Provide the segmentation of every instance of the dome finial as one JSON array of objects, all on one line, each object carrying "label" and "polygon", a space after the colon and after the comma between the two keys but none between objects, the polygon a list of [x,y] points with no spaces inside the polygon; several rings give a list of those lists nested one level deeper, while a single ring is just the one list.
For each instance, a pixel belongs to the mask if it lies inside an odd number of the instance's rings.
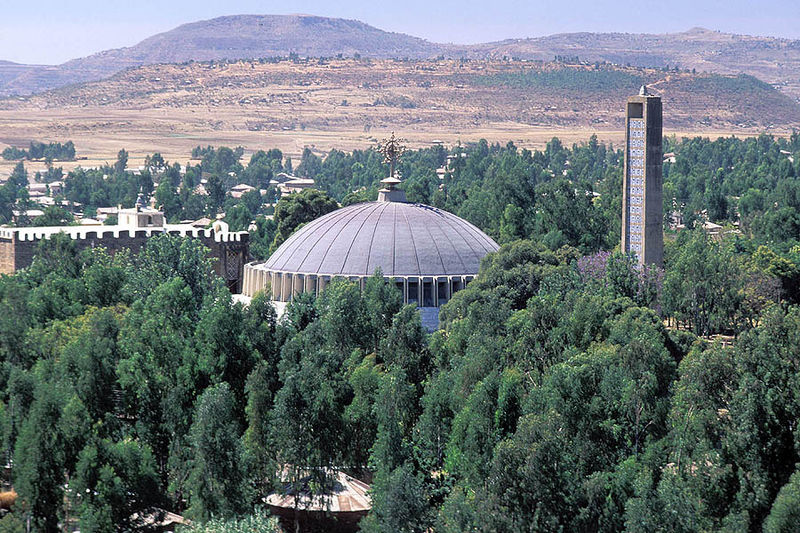
[{"label": "dome finial", "polygon": [[396,138],[394,132],[392,132],[390,138],[380,143],[379,150],[384,156],[384,162],[390,165],[389,178],[396,178],[396,165],[400,158],[406,150],[406,146],[401,143],[405,141],[402,139]]},{"label": "dome finial", "polygon": [[402,182],[397,176],[396,166],[399,159],[406,150],[406,148],[402,143],[403,139],[396,138],[393,131],[390,137],[379,144],[379,150],[384,156],[384,162],[389,164],[390,167],[389,176],[380,181],[384,188],[379,191],[378,201],[391,202],[406,202],[405,192],[395,187]]},{"label": "dome finial", "polygon": [[650,94],[646,86],[646,85],[643,84],[640,89],[639,94],[639,96],[649,96]]}]

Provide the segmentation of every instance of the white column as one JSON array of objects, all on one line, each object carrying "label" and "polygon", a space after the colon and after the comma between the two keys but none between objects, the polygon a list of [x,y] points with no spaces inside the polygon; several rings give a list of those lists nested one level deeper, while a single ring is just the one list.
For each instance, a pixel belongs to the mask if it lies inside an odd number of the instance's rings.
[{"label": "white column", "polygon": [[273,271],[271,275],[272,279],[272,284],[271,291],[272,289],[271,299],[276,301],[280,301],[281,293],[281,274]]},{"label": "white column", "polygon": [[282,284],[281,301],[286,302],[290,301],[292,288],[292,284],[293,280],[292,278],[292,274],[288,273],[282,273],[281,276],[282,277],[281,284]]}]

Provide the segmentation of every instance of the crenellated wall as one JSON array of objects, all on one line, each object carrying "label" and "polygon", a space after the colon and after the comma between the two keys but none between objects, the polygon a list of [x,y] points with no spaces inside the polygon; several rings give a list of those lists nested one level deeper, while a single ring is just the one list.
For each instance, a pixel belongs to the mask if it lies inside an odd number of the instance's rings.
[{"label": "crenellated wall", "polygon": [[0,228],[0,273],[10,274],[27,267],[31,264],[39,242],[59,233],[65,233],[73,239],[79,249],[103,246],[112,254],[124,249],[137,253],[151,236],[165,233],[197,239],[210,249],[209,256],[214,259],[215,270],[226,282],[233,293],[241,292],[244,266],[249,259],[249,234],[245,232],[216,231],[212,228],[198,228],[188,225],[167,225],[162,227],[134,229],[122,226],[86,227],[76,226],[21,228]]}]

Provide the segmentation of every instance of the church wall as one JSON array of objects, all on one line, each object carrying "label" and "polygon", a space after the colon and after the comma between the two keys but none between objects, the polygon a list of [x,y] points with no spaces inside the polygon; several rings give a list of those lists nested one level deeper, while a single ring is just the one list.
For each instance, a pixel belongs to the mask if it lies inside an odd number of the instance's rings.
[{"label": "church wall", "polygon": [[[249,248],[248,237],[245,233],[240,241],[217,242],[212,235],[207,236],[200,233],[196,238],[211,250],[209,255],[213,260],[215,272],[225,280],[232,292],[240,292],[242,288],[243,268],[249,257]],[[136,231],[132,237],[126,230],[115,237],[112,232],[105,232],[99,238],[96,232],[89,232],[85,237],[73,239],[78,249],[82,250],[87,248],[104,247],[112,254],[127,249],[136,255],[149,239],[147,231]],[[13,237],[9,238],[0,238],[0,273],[11,274],[20,269],[30,266],[41,239],[27,240],[21,241]]]}]

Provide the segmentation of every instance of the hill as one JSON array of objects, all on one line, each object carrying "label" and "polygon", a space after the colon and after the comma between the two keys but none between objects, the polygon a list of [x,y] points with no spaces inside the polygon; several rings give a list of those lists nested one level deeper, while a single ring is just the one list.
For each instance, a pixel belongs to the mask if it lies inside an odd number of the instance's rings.
[{"label": "hill", "polygon": [[143,41],[133,48],[119,50],[119,57],[124,60],[148,63],[173,63],[191,60],[203,61],[225,59],[256,58],[286,56],[292,53],[309,57],[329,57],[339,54],[347,56],[361,54],[376,58],[404,57],[421,58],[435,55],[441,47],[418,38],[398,33],[387,32],[358,21],[306,15],[240,15],[220,17],[210,20],[182,25],[174,30],[154,36]]},{"label": "hill", "polygon": [[[45,68],[45,67],[37,65],[28,65],[16,63],[8,61],[0,60],[0,95],[11,94],[15,92],[5,89],[4,89],[14,84],[15,80],[24,78],[29,72],[40,69]],[[32,91],[19,91],[23,94],[26,94]]]},{"label": "hill", "polygon": [[185,24],[166,32],[152,36],[131,47],[109,50],[54,66],[0,64],[0,96],[32,94],[67,85],[102,79],[129,68],[155,64],[297,56],[304,57],[351,57],[428,59],[440,56],[451,58],[493,59],[512,58],[551,61],[556,57],[579,58],[584,61],[655,68],[672,67],[721,74],[749,74],[775,86],[795,99],[800,99],[800,41],[729,34],[698,28],[679,33],[665,34],[574,33],[473,45],[455,45],[435,43],[404,34],[387,32],[358,21],[307,15],[236,15]]},{"label": "hill", "polygon": [[667,127],[692,128],[702,124],[724,127],[787,127],[800,124],[800,104],[763,82],[749,75],[724,75],[643,68],[528,61],[478,60],[447,60],[299,59],[278,61],[252,60],[160,64],[129,69],[105,80],[66,87],[31,97],[0,101],[0,110],[140,109],[165,109],[167,113],[196,107],[230,109],[242,107],[253,124],[258,116],[275,116],[260,129],[277,129],[289,122],[303,122],[310,127],[329,129],[335,124],[349,127],[395,121],[399,124],[425,124],[458,127],[502,121],[572,127],[600,124],[621,127],[623,101],[644,83],[664,95]]},{"label": "hill", "polygon": [[29,94],[80,82],[99,80],[125,69],[144,65],[230,59],[266,58],[296,54],[300,56],[316,57],[351,56],[357,54],[375,58],[418,58],[433,57],[446,48],[415,37],[381,30],[358,21],[305,15],[236,15],[185,24],[166,32],[152,36],[131,47],[108,50],[56,66],[31,68],[10,79],[4,79],[0,71],[0,95]]}]

